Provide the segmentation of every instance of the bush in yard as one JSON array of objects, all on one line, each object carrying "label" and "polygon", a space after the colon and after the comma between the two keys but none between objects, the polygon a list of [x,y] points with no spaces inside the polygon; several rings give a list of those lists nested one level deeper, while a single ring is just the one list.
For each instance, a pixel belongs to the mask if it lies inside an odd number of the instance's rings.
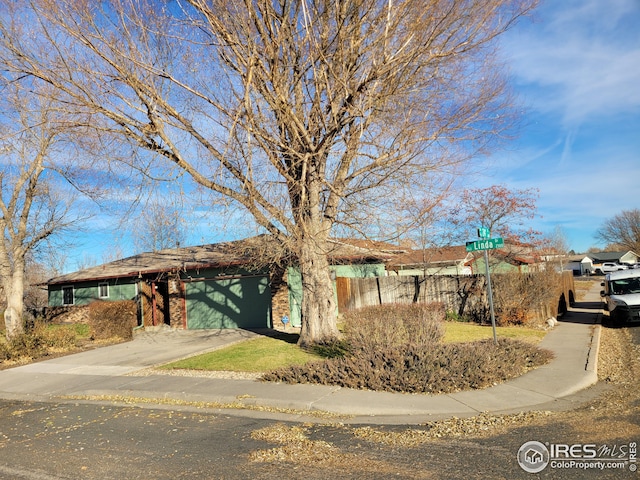
[{"label": "bush in yard", "polygon": [[387,304],[346,312],[343,316],[345,339],[351,350],[361,350],[366,351],[390,348],[412,343],[420,345],[430,345],[440,342],[444,335],[445,307],[440,303],[421,304],[417,303],[411,304]]},{"label": "bush in yard", "polygon": [[56,326],[47,325],[42,323],[37,323],[31,335],[37,335],[41,340],[43,346],[50,349],[57,350],[70,350],[77,346],[77,336],[74,330],[67,328],[60,328]]},{"label": "bush in yard", "polygon": [[386,348],[364,354],[352,355],[278,370],[264,375],[262,380],[292,383],[309,383],[339,386],[349,388],[396,392],[437,394],[454,392],[462,390],[485,388],[518,376],[530,369],[546,363],[552,358],[552,354],[527,343],[502,338],[496,346],[491,339],[468,343],[428,345],[409,344],[401,348]]},{"label": "bush in yard", "polygon": [[413,305],[386,305],[358,310],[344,315],[345,333],[343,355],[304,365],[284,368],[262,375],[264,381],[280,381],[290,383],[310,383],[341,386],[348,388],[414,393],[447,393],[468,389],[484,388],[520,375],[528,369],[547,363],[551,357],[551,353],[524,342],[502,339],[495,345],[492,339],[468,343],[448,344],[441,343],[444,332],[443,324],[445,309],[441,304]]},{"label": "bush in yard", "polygon": [[536,326],[544,323],[549,317],[557,315],[558,299],[562,290],[562,276],[552,272],[537,272],[525,274],[517,272],[509,272],[492,275],[494,304],[497,324],[501,326],[514,325]]},{"label": "bush in yard", "polygon": [[0,361],[18,358],[36,358],[46,356],[52,353],[56,352],[73,350],[77,345],[77,339],[76,332],[71,329],[54,326],[37,319],[26,325],[25,332],[11,339],[10,343],[0,342]]},{"label": "bush in yard", "polygon": [[46,353],[46,348],[42,338],[38,333],[34,334],[33,331],[27,331],[12,338],[7,345],[9,354],[7,358],[28,357],[36,358]]},{"label": "bush in yard", "polygon": [[0,363],[12,357],[11,356],[11,355],[9,347],[3,340],[4,339],[0,339]]},{"label": "bush in yard", "polygon": [[136,303],[130,299],[126,301],[95,301],[88,305],[88,322],[91,333],[91,338],[96,340],[117,339],[130,340],[133,336],[133,328],[137,325],[136,316]]}]

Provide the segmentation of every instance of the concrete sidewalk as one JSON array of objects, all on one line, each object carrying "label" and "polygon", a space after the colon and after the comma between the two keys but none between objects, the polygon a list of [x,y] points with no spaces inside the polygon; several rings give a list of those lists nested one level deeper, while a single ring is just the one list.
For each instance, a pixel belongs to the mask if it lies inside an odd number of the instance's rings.
[{"label": "concrete sidewalk", "polygon": [[[552,362],[509,382],[487,389],[439,395],[420,395],[364,391],[329,386],[277,384],[246,379],[229,379],[200,376],[179,376],[150,373],[147,367],[207,351],[257,335],[250,332],[231,330],[199,332],[140,333],[134,341],[6,370],[0,372],[0,398],[9,399],[59,401],[89,401],[101,398],[112,400],[131,398],[143,403],[168,404],[175,408],[175,401],[191,404],[206,404],[210,407],[236,405],[237,409],[224,409],[224,413],[303,421],[327,421],[321,416],[312,415],[324,412],[341,416],[335,420],[345,423],[400,424],[416,424],[444,418],[472,416],[481,412],[512,413],[527,410],[546,410],[570,408],[582,400],[574,395],[597,382],[597,354],[599,342],[601,311],[596,308],[587,309],[573,308],[539,345],[554,352],[555,357]],[[584,304],[593,307],[599,299],[599,285],[595,283]]]}]

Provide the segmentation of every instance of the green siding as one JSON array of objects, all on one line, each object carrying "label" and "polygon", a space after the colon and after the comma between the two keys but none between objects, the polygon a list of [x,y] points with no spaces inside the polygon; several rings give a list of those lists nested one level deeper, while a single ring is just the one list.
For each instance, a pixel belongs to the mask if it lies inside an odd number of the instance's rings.
[{"label": "green siding", "polygon": [[[522,273],[528,273],[530,270],[528,265],[524,264],[519,266],[511,264],[507,262],[490,258],[489,261],[490,269],[490,273],[504,273],[516,271],[520,271]],[[474,265],[473,271],[477,274],[484,274],[486,271],[484,259],[483,257],[480,257],[475,260]]]},{"label": "green siding", "polygon": [[[297,327],[301,327],[302,283],[301,273],[298,267],[289,267],[287,273],[289,296],[290,313],[289,317],[291,326]],[[363,278],[368,277],[380,277],[385,276],[386,272],[384,264],[356,264],[352,265],[339,265],[329,266],[333,277]],[[335,282],[334,284],[334,294],[335,292]]]},{"label": "green siding", "polygon": [[339,265],[331,266],[330,270],[335,273],[335,277],[361,278],[385,276],[385,266],[382,264],[364,264],[360,265]]},{"label": "green siding", "polygon": [[301,327],[301,314],[302,292],[302,278],[299,268],[293,267],[289,267],[287,271],[287,279],[289,294],[289,311],[290,309],[289,317],[290,325],[296,327]]},{"label": "green siding", "polygon": [[268,276],[241,276],[230,279],[205,279],[186,283],[187,329],[257,328],[267,328],[271,326],[271,294]]},{"label": "green siding", "polygon": [[63,304],[62,288],[58,286],[53,286],[49,285],[48,288],[48,306],[62,306]]},{"label": "green siding", "polygon": [[74,305],[86,305],[99,298],[99,284],[104,283],[109,283],[108,291],[109,297],[100,299],[105,301],[128,300],[135,298],[136,294],[136,281],[133,279],[114,279],[100,281],[82,282],[65,285],[50,285],[48,288],[48,302],[49,306],[63,306],[63,287],[74,287]]}]

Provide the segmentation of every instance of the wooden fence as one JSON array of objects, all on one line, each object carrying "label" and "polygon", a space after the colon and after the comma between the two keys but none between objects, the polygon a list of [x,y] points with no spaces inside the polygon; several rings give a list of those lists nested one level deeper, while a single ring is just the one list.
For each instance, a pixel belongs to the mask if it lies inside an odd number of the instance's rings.
[{"label": "wooden fence", "polygon": [[476,304],[486,304],[486,289],[484,276],[476,275],[472,276],[395,276],[368,278],[351,278],[337,277],[336,282],[339,312],[343,312],[368,306],[392,303],[411,303],[415,302],[426,303],[438,302],[444,304],[447,310],[459,312],[461,307],[472,308]]},{"label": "wooden fence", "polygon": [[[395,276],[368,278],[353,278],[337,277],[336,284],[339,313],[368,306],[393,303],[410,303],[414,302],[427,303],[437,302],[444,304],[447,311],[479,321],[488,318],[489,307],[486,291],[486,279],[484,275],[475,275],[471,276]],[[564,272],[561,282],[549,288],[560,289],[555,296],[558,300],[557,305],[552,302],[541,307],[537,315],[540,321],[544,321],[549,317],[564,313],[568,303],[573,301],[574,295],[573,278],[570,272]]]}]

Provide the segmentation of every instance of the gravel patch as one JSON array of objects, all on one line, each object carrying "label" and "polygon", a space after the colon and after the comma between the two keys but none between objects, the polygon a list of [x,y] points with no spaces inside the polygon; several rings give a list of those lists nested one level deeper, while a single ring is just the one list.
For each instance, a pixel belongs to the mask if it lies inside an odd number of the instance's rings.
[{"label": "gravel patch", "polygon": [[257,372],[246,372],[224,371],[209,371],[185,369],[170,369],[172,370],[153,368],[148,368],[130,373],[128,376],[147,376],[156,375],[175,376],[201,378],[225,379],[248,380],[254,380],[260,378],[263,373]]}]

